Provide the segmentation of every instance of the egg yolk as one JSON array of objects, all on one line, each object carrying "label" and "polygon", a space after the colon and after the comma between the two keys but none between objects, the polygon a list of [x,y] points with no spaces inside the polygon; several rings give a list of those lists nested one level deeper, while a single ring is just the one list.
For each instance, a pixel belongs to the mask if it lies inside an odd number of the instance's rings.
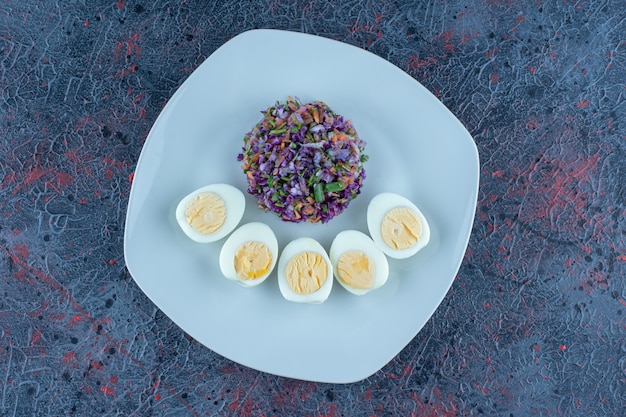
[{"label": "egg yolk", "polygon": [[349,286],[356,289],[368,289],[372,287],[374,281],[375,269],[374,263],[372,261],[366,254],[360,251],[348,251],[341,255],[337,262],[337,271],[339,279]]},{"label": "egg yolk", "polygon": [[319,290],[326,281],[328,272],[328,266],[326,261],[320,254],[313,252],[302,252],[292,257],[287,263],[285,273],[288,285],[296,293],[302,295],[309,294]]},{"label": "egg yolk", "polygon": [[259,278],[268,273],[272,262],[272,256],[268,247],[262,243],[253,241],[249,241],[242,245],[237,251],[234,258],[234,265],[237,275],[243,280],[251,280]]},{"label": "egg yolk", "polygon": [[211,192],[205,192],[197,195],[186,205],[185,216],[188,223],[194,230],[204,235],[210,235],[218,231],[224,224],[226,220],[226,210],[225,203],[219,195]]},{"label": "egg yolk", "polygon": [[399,250],[407,249],[415,245],[421,236],[422,232],[422,225],[414,211],[407,207],[397,207],[388,211],[385,215],[381,224],[381,232],[382,238],[386,245],[394,249]]}]

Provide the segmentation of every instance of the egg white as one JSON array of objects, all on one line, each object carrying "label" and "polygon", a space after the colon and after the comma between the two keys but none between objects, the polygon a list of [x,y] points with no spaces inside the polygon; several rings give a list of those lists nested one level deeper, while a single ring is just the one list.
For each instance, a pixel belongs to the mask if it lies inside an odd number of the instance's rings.
[{"label": "egg white", "polygon": [[[225,278],[235,281],[244,286],[249,287],[255,286],[260,284],[266,280],[273,270],[277,262],[278,256],[278,244],[277,239],[272,229],[266,224],[258,222],[253,222],[242,225],[231,234],[226,240],[221,250],[219,260],[220,269]],[[260,277],[250,280],[242,280],[238,275],[235,269],[234,262],[235,255],[238,249],[246,243],[251,241],[255,241],[264,244],[269,250],[272,257],[270,267],[267,273]]]},{"label": "egg white", "polygon": [[[177,206],[175,216],[180,227],[187,236],[193,240],[200,243],[208,243],[217,241],[228,235],[240,222],[245,210],[245,199],[244,195],[240,190],[229,184],[212,184],[200,188],[190,193],[181,200]],[[196,196],[205,192],[211,192],[217,194],[224,202],[226,210],[226,217],[225,222],[222,227],[213,234],[207,235],[200,233],[191,227],[186,219],[185,212],[187,204]]]},{"label": "egg white", "polygon": [[[428,244],[430,239],[430,229],[429,224],[424,215],[414,203],[403,196],[393,193],[382,193],[377,195],[370,201],[367,211],[367,223],[369,232],[371,237],[376,244],[387,256],[397,259],[404,259],[414,255]],[[410,248],[399,250],[390,247],[384,242],[381,232],[381,225],[385,215],[388,211],[397,207],[407,207],[414,211],[422,225],[422,234],[419,240]]]},{"label": "egg white", "polygon": [[[351,293],[357,295],[363,295],[385,284],[388,278],[389,272],[389,268],[387,258],[370,237],[360,231],[354,230],[347,230],[339,233],[332,242],[329,254],[335,277],[341,286]],[[340,257],[346,252],[355,250],[363,252],[374,264],[374,279],[371,287],[367,289],[354,288],[342,281],[339,277],[338,268],[337,264]]]},{"label": "egg white", "polygon": [[[322,303],[327,299],[331,292],[333,281],[333,269],[328,255],[320,243],[310,237],[302,237],[293,240],[286,245],[281,254],[278,262],[277,271],[279,288],[281,293],[286,300],[294,302],[307,303]],[[298,294],[291,289],[287,281],[286,272],[287,265],[290,259],[302,252],[313,252],[319,254],[325,261],[327,265],[327,275],[325,283],[315,292],[308,294]]]}]

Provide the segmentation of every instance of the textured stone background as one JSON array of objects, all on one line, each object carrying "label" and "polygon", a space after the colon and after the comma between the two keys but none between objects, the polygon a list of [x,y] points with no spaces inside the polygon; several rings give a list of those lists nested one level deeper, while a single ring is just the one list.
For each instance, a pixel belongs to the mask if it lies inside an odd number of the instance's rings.
[{"label": "textured stone background", "polygon": [[[208,5],[193,1],[67,1],[1,0],[0,17],[0,416],[59,415],[322,416],[621,416],[626,403],[626,219],[626,4],[624,0],[590,1],[557,0],[381,1],[218,1]],[[187,336],[146,298],[124,268],[123,227],[134,167],[150,127],[169,98],[199,64],[226,40],[251,28],[280,28],[325,36],[365,48],[399,66],[438,96],[473,134],[481,156],[481,186],[476,217],[467,254],[449,294],[423,330],[396,358],[369,379],[350,385],[319,384],[287,379],[254,371],[220,357]]]}]

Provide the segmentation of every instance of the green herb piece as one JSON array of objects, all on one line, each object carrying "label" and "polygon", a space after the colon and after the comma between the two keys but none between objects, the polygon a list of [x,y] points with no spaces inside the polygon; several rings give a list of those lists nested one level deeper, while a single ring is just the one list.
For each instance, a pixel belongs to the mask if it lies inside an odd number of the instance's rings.
[{"label": "green herb piece", "polygon": [[314,185],[314,197],[316,202],[320,202],[324,200],[323,189],[323,185],[320,183],[318,183]]},{"label": "green herb piece", "polygon": [[314,175],[310,177],[309,177],[306,183],[307,186],[309,187],[313,185],[315,183],[319,182],[320,178],[318,176]]},{"label": "green herb piece", "polygon": [[343,190],[345,187],[343,182],[334,182],[326,184],[324,188],[326,192],[334,192]]}]

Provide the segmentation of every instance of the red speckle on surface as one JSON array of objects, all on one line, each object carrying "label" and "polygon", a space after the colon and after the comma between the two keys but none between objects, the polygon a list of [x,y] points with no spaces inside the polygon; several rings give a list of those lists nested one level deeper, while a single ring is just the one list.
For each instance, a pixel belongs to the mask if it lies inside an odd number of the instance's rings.
[{"label": "red speckle on surface", "polygon": [[128,164],[128,162],[122,162],[112,159],[111,158],[107,156],[102,159],[102,163],[107,166],[109,166],[117,169],[121,169],[125,168]]},{"label": "red speckle on surface", "polygon": [[114,389],[113,389],[107,385],[106,385],[102,387],[101,390],[105,395],[115,396]]},{"label": "red speckle on surface", "polygon": [[13,249],[14,253],[21,258],[25,259],[29,257],[29,253],[28,248],[26,245],[15,245]]},{"label": "red speckle on surface", "polygon": [[36,283],[36,281],[29,277],[27,277],[24,270],[19,270],[16,275],[18,279],[19,280],[23,282],[27,283],[30,285],[35,285]]},{"label": "red speckle on surface", "polygon": [[363,398],[367,401],[370,401],[372,397],[372,393],[371,389],[367,389],[363,394]]},{"label": "red speckle on surface", "polygon": [[10,184],[15,183],[16,181],[16,176],[14,171],[12,171],[6,174],[0,183],[0,189],[5,188]]},{"label": "red speckle on surface", "polygon": [[[65,187],[69,185],[73,182],[73,176],[64,172],[58,172],[51,168],[43,168],[37,165],[31,167],[22,182],[14,188],[13,193],[14,195],[21,191],[23,186],[34,186],[36,183],[44,178],[48,178],[48,180],[44,183],[59,193],[61,192],[59,188]],[[20,182],[15,175],[16,174],[12,173],[4,178],[0,187],[1,188],[10,183]]]},{"label": "red speckle on surface", "polygon": [[[141,55],[141,49],[136,42],[139,40],[140,34],[135,32],[127,41],[122,40],[118,41],[115,48],[114,53],[114,59],[117,61],[121,60],[122,58],[127,59],[134,57],[138,59]],[[125,74],[129,73],[134,72],[136,68],[136,64],[132,64],[130,68],[126,70]],[[124,49],[126,53],[124,57],[122,55]]]},{"label": "red speckle on surface", "polygon": [[38,328],[37,327],[35,331],[31,336],[31,346],[33,346],[39,342],[41,340],[42,334],[41,330]]},{"label": "red speckle on surface", "polygon": [[564,351],[568,348],[564,345],[560,345],[559,348],[561,351]]},{"label": "red speckle on surface", "polygon": [[238,373],[238,369],[235,367],[231,365],[225,365],[221,370],[224,375],[229,375]]},{"label": "red speckle on surface", "polygon": [[473,37],[472,34],[466,33],[467,34],[463,34],[461,38],[461,44],[465,45],[466,44],[470,41],[471,41]]},{"label": "red speckle on surface", "polygon": [[532,130],[536,130],[540,128],[540,126],[534,118],[531,118],[527,123],[527,127]]},{"label": "red speckle on surface", "polygon": [[414,368],[409,364],[405,364],[400,374],[401,377],[406,377],[410,376],[413,372]]},{"label": "red speckle on surface", "polygon": [[117,62],[119,60],[121,56],[121,52],[124,46],[124,42],[123,41],[119,41],[116,46],[114,52],[114,57]]},{"label": "red speckle on surface", "polygon": [[29,186],[33,184],[47,173],[47,172],[48,171],[38,167],[33,167],[28,174],[24,180],[24,183]]},{"label": "red speckle on surface", "polygon": [[526,17],[523,15],[522,15],[515,18],[515,22],[516,24],[520,24],[522,22],[526,20]]},{"label": "red speckle on surface", "polygon": [[123,0],[117,0],[116,5],[117,8],[119,9],[123,9],[125,6],[125,1]]},{"label": "red speckle on surface", "polygon": [[145,96],[145,93],[143,92],[141,92],[137,97],[133,98],[133,102],[136,103],[140,102]]},{"label": "red speckle on surface", "polygon": [[134,33],[136,34],[133,34],[128,42],[127,47],[127,56],[130,56],[134,54],[137,57],[141,56],[140,55],[140,49],[137,45],[136,47],[136,42],[139,38],[139,33]]},{"label": "red speckle on surface", "polygon": [[60,173],[62,172],[58,173],[56,177],[58,186],[60,187],[64,187],[68,186],[72,183],[73,179],[72,175],[65,173]]},{"label": "red speckle on surface", "polygon": [[70,320],[70,326],[73,326],[78,323],[82,321],[82,317],[79,315],[74,315]]},{"label": "red speckle on surface", "polygon": [[337,406],[335,403],[331,403],[329,406],[329,410],[327,413],[319,414],[319,417],[334,417],[340,414]]},{"label": "red speckle on surface", "polygon": [[436,401],[423,401],[418,394],[414,392],[412,395],[412,399],[415,403],[417,407],[416,411],[411,412],[411,417],[454,417],[458,416],[459,407],[454,403],[452,395],[446,399],[441,397],[441,392],[437,387],[433,387],[432,394],[437,397]]},{"label": "red speckle on surface", "polygon": [[76,353],[73,351],[69,351],[71,352],[68,352],[63,355],[64,363],[66,365],[67,365],[76,357]]},{"label": "red speckle on surface", "polygon": [[66,159],[70,162],[77,164],[75,163],[82,163],[84,162],[78,154],[77,150],[75,149],[70,149],[65,153]]},{"label": "red speckle on surface", "polygon": [[230,400],[231,402],[228,407],[231,411],[239,411],[239,415],[241,416],[245,416],[250,415],[250,412],[244,412],[247,410],[244,410],[241,406],[239,402],[239,398],[243,395],[240,388],[236,388],[234,391],[233,398]]},{"label": "red speckle on surface", "polygon": [[499,75],[496,73],[492,73],[490,76],[490,82],[495,83],[497,83],[499,80]]},{"label": "red speckle on surface", "polygon": [[416,55],[414,55],[409,58],[408,67],[409,71],[419,71],[424,69],[430,66],[438,63],[437,59],[433,57],[427,57],[423,59]]},{"label": "red speckle on surface", "polygon": [[76,121],[76,126],[79,127],[83,128],[87,127],[92,120],[93,119],[89,116],[91,115],[86,115],[82,118],[78,118]]},{"label": "red speckle on surface", "polygon": [[[133,73],[136,69],[136,66],[137,65],[133,64],[126,68],[118,69],[116,72],[115,77],[119,79],[122,79],[128,76]],[[132,90],[129,86],[129,95],[132,91]]]},{"label": "red speckle on surface", "polygon": [[62,313],[58,314],[49,314],[47,317],[51,320],[57,322],[59,322],[65,319],[66,317],[66,315]]},{"label": "red speckle on surface", "polygon": [[585,100],[577,103],[577,108],[584,108],[588,106],[589,106],[589,100]]},{"label": "red speckle on surface", "polygon": [[454,34],[453,30],[449,30],[442,33],[441,36],[443,40],[444,44],[443,45],[443,49],[449,52],[451,52],[455,50],[454,46],[451,41],[452,41]]}]

